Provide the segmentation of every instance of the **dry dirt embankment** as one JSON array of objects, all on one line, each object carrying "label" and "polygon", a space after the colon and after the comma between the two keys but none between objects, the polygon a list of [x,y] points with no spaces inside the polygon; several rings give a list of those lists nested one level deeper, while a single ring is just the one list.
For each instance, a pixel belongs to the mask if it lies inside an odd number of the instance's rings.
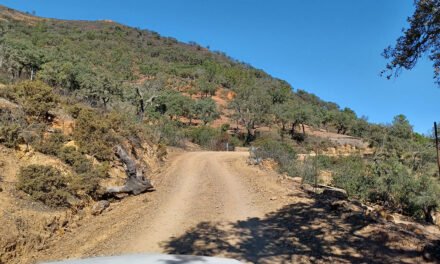
[{"label": "dry dirt embankment", "polygon": [[300,263],[317,262],[422,262],[423,249],[426,245],[440,238],[437,229],[403,223],[399,224],[366,216],[360,206],[352,204],[343,205],[307,193],[300,188],[298,183],[285,179],[274,173],[246,165],[247,152],[184,152],[172,154],[165,171],[153,178],[157,191],[134,197],[129,197],[119,203],[114,203],[102,214],[84,223],[48,249],[41,252],[35,259],[58,259],[96,255],[106,255],[141,252],[160,252],[178,254],[211,255],[232,257],[246,262],[263,263],[279,263],[295,261]]}]

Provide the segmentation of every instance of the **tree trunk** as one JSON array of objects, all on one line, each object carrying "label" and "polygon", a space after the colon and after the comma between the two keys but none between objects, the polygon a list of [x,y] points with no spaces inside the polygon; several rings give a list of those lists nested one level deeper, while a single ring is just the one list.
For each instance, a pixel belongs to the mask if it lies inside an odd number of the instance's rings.
[{"label": "tree trunk", "polygon": [[291,138],[294,139],[295,133],[295,125],[297,124],[293,123],[292,122],[291,129]]},{"label": "tree trunk", "polygon": [[110,100],[110,98],[104,97],[102,97],[102,100],[104,109],[107,109],[107,105]]},{"label": "tree trunk", "polygon": [[136,94],[138,95],[139,99],[138,113],[137,114],[140,119],[142,119],[144,114],[145,109],[145,105],[143,95],[140,91],[138,87],[136,89]]},{"label": "tree trunk", "polygon": [[285,124],[283,121],[282,125],[281,134],[280,132],[281,138],[281,140],[284,141],[284,138],[285,134],[284,136],[285,132]]},{"label": "tree trunk", "polygon": [[434,209],[434,207],[430,206],[426,206],[428,207],[423,208],[424,218],[425,216],[425,221],[429,223],[434,223],[434,220],[431,214]]},{"label": "tree trunk", "polygon": [[151,106],[152,105],[154,101],[157,97],[158,96],[154,95],[152,96],[147,100],[145,101],[145,105],[150,105]]},{"label": "tree trunk", "polygon": [[302,128],[303,135],[305,135],[305,129],[304,124],[301,124]]},{"label": "tree trunk", "polygon": [[246,145],[250,143],[253,139],[253,136],[251,128],[247,128],[247,133],[245,141]]},{"label": "tree trunk", "polygon": [[143,170],[138,166],[133,158],[129,156],[127,152],[119,145],[116,148],[116,154],[119,158],[125,165],[125,171],[127,175],[127,179],[124,186],[110,187],[107,189],[107,193],[111,194],[124,193],[131,193],[137,195],[146,191],[153,188],[149,180],[145,178]]}]

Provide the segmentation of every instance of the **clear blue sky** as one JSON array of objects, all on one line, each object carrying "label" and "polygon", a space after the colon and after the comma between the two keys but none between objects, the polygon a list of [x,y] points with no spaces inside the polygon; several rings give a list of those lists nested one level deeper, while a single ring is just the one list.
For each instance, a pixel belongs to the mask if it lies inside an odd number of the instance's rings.
[{"label": "clear blue sky", "polygon": [[314,93],[324,99],[354,109],[358,115],[367,115],[372,122],[389,123],[395,115],[402,113],[407,116],[418,132],[425,133],[431,128],[433,120],[440,120],[438,101],[440,97],[440,89],[433,84],[431,63],[426,60],[421,61],[415,69],[409,72],[405,72],[397,79],[389,81],[378,75],[386,63],[380,54],[386,46],[392,44],[401,33],[401,29],[406,26],[406,19],[414,11],[413,0],[287,0],[283,1],[233,0],[163,0],[159,1],[111,0],[102,1],[94,0],[31,0],[0,0],[1,4],[24,11],[35,11],[38,16],[68,19],[82,19],[86,20],[109,19],[132,26],[156,31],[165,36],[171,36],[183,41],[194,41],[204,46],[209,45],[212,50],[220,50],[237,59],[248,63],[290,83],[295,89],[300,88]]}]

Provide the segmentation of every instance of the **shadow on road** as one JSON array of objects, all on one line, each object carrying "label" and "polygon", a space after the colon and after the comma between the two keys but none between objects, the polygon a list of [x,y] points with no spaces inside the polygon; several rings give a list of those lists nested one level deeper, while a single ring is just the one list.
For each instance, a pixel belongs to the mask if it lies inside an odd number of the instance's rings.
[{"label": "shadow on road", "polygon": [[308,262],[319,263],[345,262],[358,263],[378,263],[391,262],[422,261],[421,252],[424,243],[429,242],[426,237],[410,232],[395,224],[379,223],[360,212],[347,212],[333,211],[327,202],[317,200],[313,203],[298,203],[289,205],[267,215],[263,218],[250,218],[246,220],[230,223],[208,222],[202,222],[181,236],[173,238],[162,245],[167,253],[213,256],[218,255],[230,257],[255,263],[269,262],[274,263]]}]

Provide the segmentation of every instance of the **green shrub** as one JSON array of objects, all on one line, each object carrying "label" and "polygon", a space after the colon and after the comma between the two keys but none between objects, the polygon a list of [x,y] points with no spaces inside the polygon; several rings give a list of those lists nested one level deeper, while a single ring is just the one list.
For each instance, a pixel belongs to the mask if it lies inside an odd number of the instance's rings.
[{"label": "green shrub", "polygon": [[431,177],[426,175],[422,175],[418,180],[417,188],[414,196],[410,200],[411,203],[407,206],[410,214],[419,218],[423,217],[426,221],[431,222],[433,221],[431,214],[432,211],[438,209],[440,206],[440,186],[439,182]]},{"label": "green shrub", "polygon": [[335,166],[334,172],[333,184],[338,187],[345,189],[349,195],[364,201],[382,204],[388,208],[417,218],[424,219],[429,221],[431,212],[440,206],[440,184],[431,177],[424,174],[419,175],[410,170],[397,159],[392,157],[378,158],[373,162],[361,159],[360,157],[348,157],[346,158],[341,158]]},{"label": "green shrub", "polygon": [[79,104],[75,104],[67,107],[67,111],[72,117],[76,119],[77,117],[78,119],[79,113],[85,108]]},{"label": "green shrub", "polygon": [[31,198],[37,201],[40,201],[49,206],[54,207],[61,207],[69,205],[68,200],[71,195],[67,178],[57,169],[51,166],[35,165],[26,166],[21,168],[18,175],[18,179],[17,188],[30,195]]},{"label": "green shrub", "polygon": [[92,161],[83,154],[78,151],[73,147],[63,147],[59,153],[59,158],[63,160],[67,164],[71,166],[75,173],[74,177],[72,179],[71,187],[78,195],[85,194],[91,196],[92,198],[96,198],[100,195],[99,188],[99,180],[108,176],[109,165],[106,161],[99,165],[94,165]]},{"label": "green shrub", "polygon": [[1,123],[0,126],[0,143],[5,145],[5,146],[10,148],[14,148],[18,146],[18,144],[22,143],[23,141],[21,137],[22,128],[19,124],[13,123]]},{"label": "green shrub", "polygon": [[196,127],[188,129],[186,133],[186,134],[190,141],[203,147],[209,149],[214,150],[216,149],[218,144],[221,140],[221,134],[219,130],[217,129],[206,126],[199,126],[201,127]]},{"label": "green shrub", "polygon": [[33,146],[36,150],[44,154],[58,156],[60,151],[64,144],[67,140],[67,138],[62,132],[57,130],[53,133],[39,141],[34,143]]},{"label": "green shrub", "polygon": [[310,184],[315,184],[317,183],[317,179],[319,172],[318,158],[316,157],[308,157],[302,162],[298,161],[294,164],[296,165],[293,171],[300,177],[302,178],[302,182]]},{"label": "green shrub", "polygon": [[82,173],[86,173],[92,170],[93,168],[93,163],[84,155],[77,151],[75,147],[65,147],[61,148],[57,156],[67,164],[70,165],[75,172],[80,174]]},{"label": "green shrub", "polygon": [[369,198],[372,189],[375,183],[374,178],[370,177],[366,173],[367,168],[365,163],[361,157],[354,156],[356,157],[343,157],[339,158],[338,162],[333,169],[333,185],[334,185],[347,191],[348,195],[353,196],[365,201]]},{"label": "green shrub", "polygon": [[318,168],[322,170],[323,169],[330,169],[334,167],[337,162],[337,158],[332,157],[325,155],[318,155],[314,158],[316,158],[316,163]]},{"label": "green shrub", "polygon": [[230,144],[235,147],[238,146],[243,146],[244,142],[240,140],[240,139],[235,136],[229,136],[228,140],[229,144]]},{"label": "green shrub", "polygon": [[221,127],[221,131],[225,132],[229,130],[230,128],[230,124],[228,123],[224,123],[226,124],[222,124]]},{"label": "green shrub", "polygon": [[167,145],[180,147],[183,146],[183,141],[185,137],[184,133],[183,133],[182,129],[177,121],[168,120],[167,118],[161,118],[157,123],[151,127],[153,135],[155,134],[157,142]]},{"label": "green shrub", "polygon": [[101,161],[110,160],[113,155],[113,151],[112,149],[117,142],[115,133],[106,117],[92,110],[86,109],[80,110],[80,112],[76,121],[75,129],[73,135],[74,140],[78,143],[81,152],[87,153]]},{"label": "green shrub", "polygon": [[15,101],[22,106],[25,113],[38,119],[42,120],[46,120],[49,114],[49,110],[53,109],[57,105],[58,97],[54,94],[53,89],[44,83],[40,81],[25,81],[15,85],[9,86],[6,91],[7,97]]},{"label": "green shrub", "polygon": [[17,145],[24,142],[22,135],[23,129],[26,125],[26,122],[23,117],[14,113],[10,110],[6,109],[0,109],[0,144],[4,144],[6,147],[13,148],[17,147]]},{"label": "green shrub", "polygon": [[296,162],[297,154],[293,147],[285,143],[269,138],[260,138],[254,142],[254,146],[257,147],[256,152],[257,157],[264,159],[270,158],[274,160],[278,163],[281,172],[286,172],[292,176],[297,172],[295,168]]},{"label": "green shrub", "polygon": [[101,195],[99,181],[101,177],[100,174],[101,173],[97,170],[93,169],[87,173],[79,174],[75,175],[71,182],[71,187],[75,192],[78,196],[87,195],[95,199],[99,198]]}]

